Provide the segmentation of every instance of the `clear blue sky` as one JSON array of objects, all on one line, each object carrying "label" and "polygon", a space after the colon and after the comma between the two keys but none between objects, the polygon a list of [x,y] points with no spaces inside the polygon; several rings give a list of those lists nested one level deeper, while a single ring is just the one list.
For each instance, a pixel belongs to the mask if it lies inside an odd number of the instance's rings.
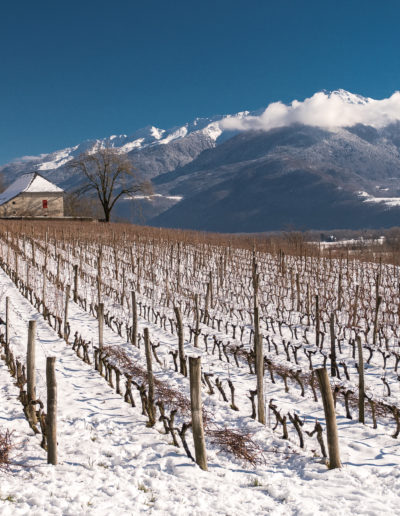
[{"label": "clear blue sky", "polygon": [[302,99],[321,89],[331,90],[341,88],[376,98],[388,96],[400,87],[400,3],[396,0],[336,0],[332,2],[308,0],[213,0],[169,0],[115,0],[47,1],[5,0],[0,9],[0,165],[16,157],[48,152],[92,138],[124,133],[129,134],[142,127],[151,124],[166,128],[189,121],[195,117],[260,108],[275,100],[290,101],[295,98]]}]

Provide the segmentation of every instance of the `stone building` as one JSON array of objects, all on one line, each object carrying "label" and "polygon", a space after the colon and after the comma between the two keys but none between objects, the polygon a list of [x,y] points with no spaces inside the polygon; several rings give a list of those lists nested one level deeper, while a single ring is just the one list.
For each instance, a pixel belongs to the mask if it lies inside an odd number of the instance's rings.
[{"label": "stone building", "polygon": [[64,191],[60,188],[46,179],[37,172],[33,172],[24,174],[17,178],[4,192],[0,194],[0,217],[64,217],[64,201],[63,197]]}]

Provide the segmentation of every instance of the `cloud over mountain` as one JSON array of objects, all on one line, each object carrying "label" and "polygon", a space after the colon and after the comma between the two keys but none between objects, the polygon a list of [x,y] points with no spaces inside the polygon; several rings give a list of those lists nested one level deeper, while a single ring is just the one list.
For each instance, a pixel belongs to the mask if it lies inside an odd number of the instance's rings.
[{"label": "cloud over mountain", "polygon": [[339,90],[330,93],[320,92],[316,93],[311,97],[301,101],[293,100],[290,105],[286,105],[281,102],[275,102],[270,104],[260,116],[248,115],[241,118],[235,117],[227,117],[220,121],[221,128],[228,130],[263,130],[267,131],[276,128],[288,126],[298,123],[310,126],[314,126],[333,130],[340,127],[349,127],[359,124],[380,128],[384,127],[391,123],[400,121],[400,92],[396,91],[389,98],[377,100],[356,95],[343,90]]}]

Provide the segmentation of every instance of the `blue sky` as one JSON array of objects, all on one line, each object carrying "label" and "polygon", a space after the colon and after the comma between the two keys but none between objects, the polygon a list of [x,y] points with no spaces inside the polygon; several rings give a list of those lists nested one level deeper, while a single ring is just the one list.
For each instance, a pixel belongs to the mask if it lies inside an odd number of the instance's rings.
[{"label": "blue sky", "polygon": [[123,133],[129,134],[149,124],[166,128],[186,122],[196,117],[264,107],[272,101],[303,99],[322,89],[331,90],[342,88],[374,98],[387,97],[400,87],[400,3],[390,0],[378,1],[338,0],[332,2],[305,0],[191,1],[126,0],[36,1],[24,1],[2,2],[0,11],[0,164],[21,156],[44,153],[79,143],[83,140]]}]

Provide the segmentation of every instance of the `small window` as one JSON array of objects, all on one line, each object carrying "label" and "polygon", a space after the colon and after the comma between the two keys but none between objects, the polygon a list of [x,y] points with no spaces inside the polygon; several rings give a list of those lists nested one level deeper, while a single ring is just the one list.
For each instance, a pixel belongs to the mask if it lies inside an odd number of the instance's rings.
[{"label": "small window", "polygon": [[46,200],[42,200],[42,205],[43,209],[47,209],[48,207],[48,201]]},{"label": "small window", "polygon": [[15,205],[17,203],[14,201],[12,201],[12,204]]}]

